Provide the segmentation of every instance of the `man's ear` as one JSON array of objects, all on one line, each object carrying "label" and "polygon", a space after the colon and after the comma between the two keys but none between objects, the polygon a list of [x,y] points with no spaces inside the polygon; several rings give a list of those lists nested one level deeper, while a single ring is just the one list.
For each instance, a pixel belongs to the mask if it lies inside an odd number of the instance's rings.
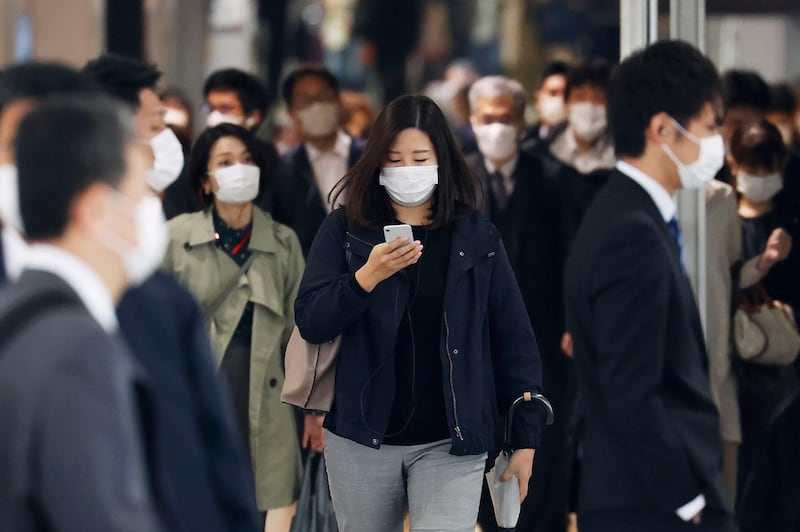
[{"label": "man's ear", "polygon": [[663,144],[672,126],[667,114],[662,112],[652,116],[648,125],[646,133],[646,137],[659,144]]}]

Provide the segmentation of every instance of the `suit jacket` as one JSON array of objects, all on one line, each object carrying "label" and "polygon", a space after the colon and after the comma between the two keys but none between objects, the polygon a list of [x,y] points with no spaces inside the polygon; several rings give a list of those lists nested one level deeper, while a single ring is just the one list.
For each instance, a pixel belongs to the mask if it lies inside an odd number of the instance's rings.
[{"label": "suit jacket", "polygon": [[27,271],[16,284],[6,285],[0,294],[0,320],[23,301],[42,293],[58,293],[67,299],[74,299],[75,305],[51,309],[31,321],[3,345],[0,360],[0,530],[123,531],[160,530],[161,519],[153,501],[154,483],[158,476],[153,453],[152,398],[147,384],[128,352],[119,340],[108,335],[92,317],[69,286],[57,276],[39,271]]},{"label": "suit jacket", "polygon": [[574,383],[572,361],[561,353],[560,340],[564,331],[561,278],[565,254],[565,246],[558,186],[556,182],[548,178],[542,161],[537,157],[521,152],[512,176],[516,184],[505,212],[500,212],[496,208],[489,177],[483,157],[479,152],[467,158],[468,165],[481,181],[483,193],[482,210],[500,231],[511,265],[516,277],[541,351],[543,370],[543,393],[550,399],[558,413],[557,426],[569,421],[569,416],[564,414],[572,409],[570,404],[574,397]]},{"label": "suit jacket", "polygon": [[189,293],[175,280],[163,273],[156,273],[141,285],[128,291],[120,302],[117,311],[121,331],[131,349],[133,356],[148,374],[157,407],[155,450],[162,466],[160,482],[163,498],[168,501],[174,520],[171,531],[256,532],[259,527],[253,480],[249,458],[234,423],[232,408],[219,383],[204,320],[197,304]]},{"label": "suit jacket", "polygon": [[690,284],[681,266],[677,245],[655,203],[643,188],[620,172],[614,172],[587,212],[568,259],[566,273],[567,329],[572,333],[584,421],[584,445],[579,511],[634,510],[656,515],[670,515],[702,493],[709,509],[730,512],[721,478],[722,453],[718,413],[711,396],[707,352],[697,308]]},{"label": "suit jacket", "polygon": [[[287,225],[293,229],[300,240],[304,257],[307,256],[317,231],[328,214],[315,179],[305,143],[286,153],[275,172],[271,197],[263,197],[259,203],[263,210],[271,212],[275,221]],[[363,143],[353,139],[348,160],[348,169],[353,167],[363,151]]]}]

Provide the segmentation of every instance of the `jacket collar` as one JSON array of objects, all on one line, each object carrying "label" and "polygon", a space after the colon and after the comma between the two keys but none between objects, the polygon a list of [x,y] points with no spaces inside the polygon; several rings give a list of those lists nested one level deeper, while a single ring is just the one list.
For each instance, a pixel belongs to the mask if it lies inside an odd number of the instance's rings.
[{"label": "jacket collar", "polygon": [[[253,230],[249,246],[251,250],[255,250],[267,253],[273,253],[277,251],[277,244],[272,226],[273,222],[271,216],[254,205],[253,210]],[[202,217],[199,223],[193,225],[189,237],[189,245],[192,247],[215,242],[216,238],[212,212],[210,208],[202,212]]]}]

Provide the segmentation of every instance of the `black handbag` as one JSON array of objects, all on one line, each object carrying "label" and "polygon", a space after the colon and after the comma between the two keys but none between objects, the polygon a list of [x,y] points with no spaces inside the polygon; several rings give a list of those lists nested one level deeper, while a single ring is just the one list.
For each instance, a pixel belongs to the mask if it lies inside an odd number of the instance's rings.
[{"label": "black handbag", "polygon": [[324,455],[310,453],[306,460],[301,488],[297,506],[297,511],[291,525],[290,532],[338,532],[337,524],[330,495]]}]

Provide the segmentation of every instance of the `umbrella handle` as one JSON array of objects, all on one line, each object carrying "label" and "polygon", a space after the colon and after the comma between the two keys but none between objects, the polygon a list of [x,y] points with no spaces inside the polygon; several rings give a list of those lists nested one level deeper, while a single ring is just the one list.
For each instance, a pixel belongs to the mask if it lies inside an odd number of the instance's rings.
[{"label": "umbrella handle", "polygon": [[505,439],[503,449],[506,454],[510,454],[510,441],[514,414],[518,405],[524,402],[528,403],[536,400],[543,406],[547,415],[546,420],[546,425],[552,425],[554,421],[554,412],[551,404],[545,396],[539,393],[525,392],[521,396],[514,400],[509,409],[508,415],[505,421],[505,430],[504,435]]}]

